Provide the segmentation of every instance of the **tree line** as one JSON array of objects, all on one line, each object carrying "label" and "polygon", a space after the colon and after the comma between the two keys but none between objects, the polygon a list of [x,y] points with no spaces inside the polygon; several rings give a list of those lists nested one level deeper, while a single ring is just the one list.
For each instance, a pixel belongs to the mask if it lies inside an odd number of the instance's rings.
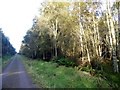
[{"label": "tree line", "polygon": [[68,58],[76,63],[76,65],[83,66],[91,65],[92,67],[93,68],[98,69],[102,69],[102,65],[110,62],[114,72],[119,72],[120,68],[120,61],[119,63],[120,57],[120,30],[118,27],[118,12],[120,4],[119,2],[114,2],[113,6],[110,6],[110,0],[107,0],[105,5],[106,9],[102,11],[103,3],[101,2],[91,2],[93,1],[87,2],[46,2],[42,3],[42,7],[43,6],[40,10],[40,14],[39,16],[34,18],[33,21],[33,26],[27,32],[25,36],[21,46],[20,53],[25,55],[31,58],[40,58],[44,60],[52,60],[53,58],[62,57]]},{"label": "tree line", "polygon": [[0,29],[0,56],[10,55],[14,55],[16,53],[15,49],[10,42],[8,38],[8,37],[5,36],[1,28]]}]

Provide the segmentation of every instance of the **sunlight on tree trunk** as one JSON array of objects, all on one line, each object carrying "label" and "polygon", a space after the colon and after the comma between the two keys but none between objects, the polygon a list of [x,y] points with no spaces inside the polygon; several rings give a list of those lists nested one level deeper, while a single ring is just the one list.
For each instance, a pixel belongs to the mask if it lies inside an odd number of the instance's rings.
[{"label": "sunlight on tree trunk", "polygon": [[83,60],[83,31],[84,33],[83,28],[81,22],[81,14],[80,1],[79,4],[79,14],[78,12],[79,16],[79,20],[78,18],[79,26],[79,28],[80,32],[79,30],[80,38],[80,42],[81,54],[82,62]]},{"label": "sunlight on tree trunk", "polygon": [[[112,40],[110,40],[111,44],[112,54],[113,66],[114,72],[119,72],[118,68],[118,64],[116,54],[116,43],[115,30],[113,23],[112,17],[110,9],[110,1],[108,0],[107,1],[106,6],[107,4],[107,12],[108,10],[107,14],[108,12],[107,17],[108,26],[110,31],[109,30],[110,35],[110,39]],[[109,26],[109,24],[110,24],[110,25]]]}]

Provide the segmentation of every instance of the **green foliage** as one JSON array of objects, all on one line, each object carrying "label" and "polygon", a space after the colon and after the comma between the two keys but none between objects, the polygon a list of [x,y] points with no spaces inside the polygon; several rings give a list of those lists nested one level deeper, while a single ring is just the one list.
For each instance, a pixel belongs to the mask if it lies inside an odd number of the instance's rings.
[{"label": "green foliage", "polygon": [[96,74],[102,74],[100,76],[106,79],[106,81],[110,82],[110,84],[112,87],[116,87],[116,88],[120,87],[120,76],[119,78],[120,74],[120,73],[114,73],[112,69],[113,69],[112,63],[106,63],[108,64],[103,64],[102,67],[103,67],[103,71],[98,71],[100,72]]},{"label": "green foliage", "polygon": [[120,73],[114,73],[112,69],[112,64],[110,63],[105,63],[107,64],[102,64],[102,69],[101,70],[93,69],[91,65],[87,65],[85,68],[85,66],[83,67],[79,66],[74,68],[76,69],[89,74],[90,72],[91,75],[99,78],[100,77],[104,79],[105,81],[106,79],[106,81],[109,85],[111,87],[118,88],[120,85],[120,76],[119,78],[120,74]]},{"label": "green foliage", "polygon": [[[2,32],[2,30],[0,30],[0,57],[1,57],[1,55],[4,56],[5,55],[7,56],[7,55],[14,55],[16,53],[15,48],[11,44],[9,40],[8,37],[5,36],[4,33]],[[1,51],[3,51],[1,52]],[[1,54],[2,53],[2,54]]]},{"label": "green foliage", "polygon": [[91,66],[89,65],[85,66],[87,67],[81,67],[80,70],[83,71],[89,72],[93,70]]},{"label": "green foliage", "polygon": [[57,63],[47,62],[40,60],[31,60],[33,59],[28,60],[28,58],[24,57],[23,56],[23,61],[26,67],[28,72],[32,77],[34,82],[38,84],[37,85],[41,87],[41,86],[45,88],[108,88],[109,86],[107,82],[101,78],[94,77],[89,75],[70,67],[61,66],[57,67]]},{"label": "green foliage", "polygon": [[4,55],[2,58],[2,68],[4,68],[8,63],[9,61],[10,63],[10,58],[13,56],[9,55]]},{"label": "green foliage", "polygon": [[[108,21],[109,22],[111,26],[114,22],[115,28],[117,24],[117,21],[112,22],[112,18],[106,18],[110,16],[106,16],[108,15],[112,15],[113,12],[102,11],[101,8],[101,3],[99,2],[95,2],[89,1],[91,2],[71,2],[73,3],[67,2],[52,2],[44,3],[42,9],[41,14],[39,17],[35,17],[33,21],[33,26],[27,32],[22,43],[20,53],[32,58],[38,58],[46,60],[50,60],[54,57],[58,57],[62,56],[74,58],[76,62],[76,64],[81,65],[80,63],[82,63],[85,61],[83,60],[85,57],[85,60],[91,63],[93,60],[92,68],[94,69],[98,69],[98,71],[101,67],[101,62],[105,62],[103,60],[107,58],[112,59],[111,57],[112,53],[112,46],[119,46],[118,32],[119,32],[116,28],[110,29],[112,28],[108,25]],[[74,64],[69,60],[62,58],[60,59],[56,59],[55,61],[61,65],[70,66]],[[112,40],[115,35],[117,39],[113,42],[117,41],[116,44],[112,45],[113,40]],[[117,3],[111,8],[114,8],[114,12],[116,12],[116,7]],[[115,52],[119,52],[118,48],[117,47]],[[80,62],[79,64],[79,60],[81,60]],[[103,13],[100,15],[98,14]],[[116,34],[113,33],[116,32]],[[96,12],[101,12],[99,13]]]},{"label": "green foliage", "polygon": [[15,48],[13,47],[8,38],[8,37],[5,36],[1,28],[0,29],[0,60],[1,58],[0,63],[0,65],[3,69],[6,65],[7,64],[8,64],[10,58],[15,54],[16,54]]},{"label": "green foliage", "polygon": [[[37,61],[32,62],[34,61],[25,62],[29,63],[30,69],[36,70],[34,71],[33,71],[36,77],[42,77],[47,80],[47,81],[43,81],[44,85],[50,87],[50,86],[54,87],[59,86],[57,87],[62,87],[62,83],[63,84],[69,87],[70,87],[67,81],[70,77],[63,74],[67,72],[72,78],[72,73],[67,67],[71,66],[75,66],[75,64],[79,65],[77,69],[85,72],[89,72],[92,76],[101,77],[105,78],[102,74],[110,72],[113,73],[113,67],[111,66],[114,66],[114,71],[118,70],[117,69],[116,56],[119,60],[120,45],[119,40],[119,36],[118,34],[120,30],[116,29],[118,20],[112,20],[116,15],[116,6],[118,5],[114,5],[112,11],[108,1],[106,4],[107,10],[102,12],[101,7],[101,3],[99,2],[95,2],[89,1],[91,2],[71,2],[73,3],[67,2],[69,3],[61,2],[52,2],[44,3],[42,9],[40,17],[36,17],[32,27],[26,34],[22,43],[20,53],[21,53],[31,58],[40,58],[40,60],[46,60],[50,61],[51,60],[53,62],[48,62],[46,63],[42,61],[40,61],[38,66]],[[78,86],[88,87],[92,87],[91,84],[93,81],[95,82],[93,86],[94,87],[99,87],[107,85],[98,80],[88,80],[86,78],[82,78],[74,77],[78,79],[78,80],[71,84],[76,85],[73,87],[80,87]],[[112,76],[108,79],[108,83],[110,80],[117,83],[118,82],[116,77]],[[80,82],[80,80],[86,83],[89,81],[91,81],[86,85],[81,82],[82,83],[76,84],[76,83]],[[57,77],[56,72],[62,72],[60,77]],[[61,57],[59,56],[63,56],[73,58],[72,60],[67,58]],[[61,84],[56,84],[58,80]],[[52,81],[53,79],[54,83],[48,81]],[[68,70],[70,72],[68,72],[64,70]],[[54,81],[54,77],[56,81]],[[117,52],[118,54],[115,53]],[[53,71],[50,70],[52,69]]]},{"label": "green foliage", "polygon": [[71,66],[75,66],[75,62],[72,60],[62,57],[58,58],[60,57],[53,59],[52,60],[52,61],[58,63],[60,65],[65,65],[67,67]]}]

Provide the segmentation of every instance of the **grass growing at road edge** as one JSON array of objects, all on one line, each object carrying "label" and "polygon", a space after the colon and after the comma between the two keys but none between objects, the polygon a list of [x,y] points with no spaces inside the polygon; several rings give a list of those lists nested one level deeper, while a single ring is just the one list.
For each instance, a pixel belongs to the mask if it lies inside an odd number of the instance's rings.
[{"label": "grass growing at road edge", "polygon": [[22,57],[23,59],[23,61],[28,72],[31,76],[35,84],[36,83],[39,87],[43,86],[41,87],[48,88],[106,88],[110,87],[108,83],[109,82],[107,82],[101,78],[91,76],[84,73],[75,69],[75,68],[68,67],[62,66],[58,66],[58,64],[57,63],[47,62],[41,60],[37,61],[39,60],[32,60],[28,58],[24,57]]},{"label": "grass growing at road edge", "polygon": [[7,65],[10,60],[10,58],[13,56],[9,55],[6,55],[2,57],[2,68],[3,68]]}]

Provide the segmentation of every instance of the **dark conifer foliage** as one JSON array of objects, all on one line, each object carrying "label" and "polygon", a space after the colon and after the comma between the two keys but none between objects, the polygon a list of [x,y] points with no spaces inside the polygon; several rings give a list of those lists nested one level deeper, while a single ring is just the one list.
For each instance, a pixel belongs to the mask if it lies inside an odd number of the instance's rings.
[{"label": "dark conifer foliage", "polygon": [[6,37],[1,29],[0,30],[0,48],[1,52],[0,50],[1,56],[8,55],[14,55],[16,53],[15,49],[10,42],[8,37]]}]

